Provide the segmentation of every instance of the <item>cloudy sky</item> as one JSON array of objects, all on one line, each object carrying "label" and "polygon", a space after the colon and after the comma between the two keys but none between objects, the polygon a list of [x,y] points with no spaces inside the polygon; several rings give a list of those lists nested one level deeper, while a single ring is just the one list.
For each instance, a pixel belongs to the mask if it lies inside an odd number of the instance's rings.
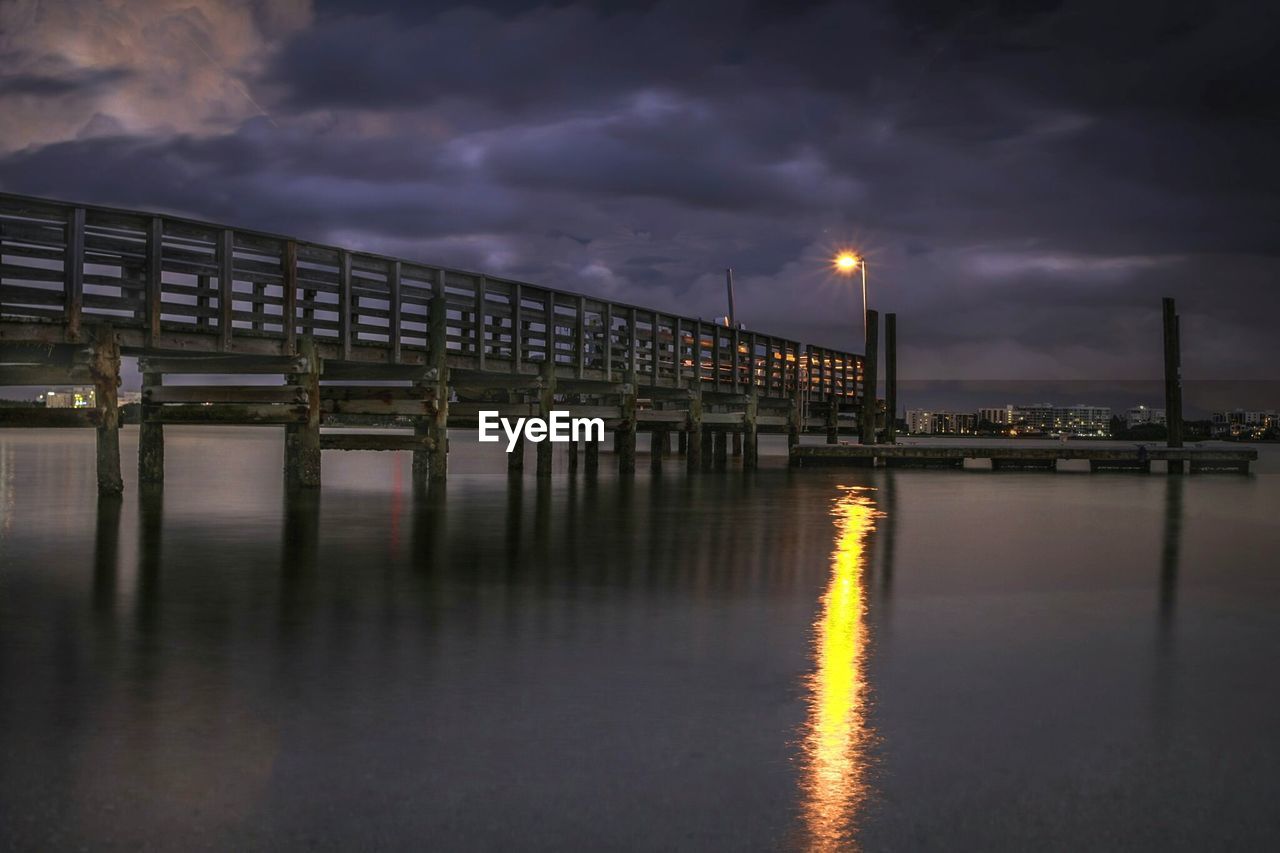
[{"label": "cloudy sky", "polygon": [[899,312],[902,373],[909,378],[1145,378],[1159,375],[1159,296],[1180,298],[1187,375],[1200,378],[1272,378],[1280,356],[1279,239],[1280,17],[1265,4],[1005,2],[942,3],[510,2],[486,4],[199,0],[2,0],[0,18],[0,187],[7,191],[174,212],[498,274],[709,318],[723,312],[723,267],[736,268],[739,316],[748,326],[830,346],[860,348],[857,292],[827,269],[832,251],[849,244],[869,255],[872,306]]}]

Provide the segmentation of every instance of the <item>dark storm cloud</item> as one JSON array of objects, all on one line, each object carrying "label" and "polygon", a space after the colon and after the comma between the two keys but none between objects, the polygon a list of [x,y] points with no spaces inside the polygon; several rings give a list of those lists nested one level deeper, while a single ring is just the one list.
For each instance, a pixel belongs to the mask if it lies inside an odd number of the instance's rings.
[{"label": "dark storm cloud", "polygon": [[[1156,372],[1154,309],[1163,293],[1182,297],[1189,363],[1203,374],[1265,373],[1280,353],[1265,319],[1280,308],[1276,287],[1279,174],[1274,152],[1280,99],[1275,17],[1262,6],[1017,3],[625,3],[384,4],[321,2],[309,26],[282,28],[273,49],[239,79],[268,116],[202,133],[118,132],[30,147],[0,157],[0,183],[12,190],[175,211],[509,275],[708,317],[722,312],[722,267],[738,271],[740,311],[752,325],[831,345],[855,346],[858,306],[847,283],[830,279],[825,262],[834,247],[853,242],[871,253],[873,301],[902,313],[904,371],[918,375],[1136,375]],[[16,77],[8,85],[60,97],[56,84]],[[110,90],[109,71],[93,85]]]},{"label": "dark storm cloud", "polygon": [[98,70],[72,72],[64,75],[46,74],[0,74],[0,95],[24,95],[42,97],[62,97],[79,94],[88,94],[102,89],[129,76],[131,71],[119,68],[107,68]]}]

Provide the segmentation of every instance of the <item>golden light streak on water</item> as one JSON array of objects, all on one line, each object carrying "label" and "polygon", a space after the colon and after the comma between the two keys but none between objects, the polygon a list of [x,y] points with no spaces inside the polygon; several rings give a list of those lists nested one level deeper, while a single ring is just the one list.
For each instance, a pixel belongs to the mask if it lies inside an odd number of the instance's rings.
[{"label": "golden light streak on water", "polygon": [[836,539],[831,561],[831,576],[814,629],[815,670],[809,680],[809,715],[804,738],[803,815],[810,850],[850,849],[855,843],[856,817],[867,793],[866,748],[871,734],[866,719],[867,688],[864,669],[867,638],[863,579],[866,537],[874,528],[876,507],[864,489],[850,487],[834,502],[832,513],[836,523]]}]

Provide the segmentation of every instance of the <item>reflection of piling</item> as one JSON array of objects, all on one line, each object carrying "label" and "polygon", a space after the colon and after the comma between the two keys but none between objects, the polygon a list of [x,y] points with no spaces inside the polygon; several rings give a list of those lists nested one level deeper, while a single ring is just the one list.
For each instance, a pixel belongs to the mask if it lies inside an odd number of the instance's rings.
[{"label": "reflection of piling", "polygon": [[861,444],[876,444],[876,414],[878,365],[877,360],[879,316],[877,311],[869,309],[866,313],[866,331],[860,439]]},{"label": "reflection of piling", "polygon": [[1183,482],[1181,478],[1167,478],[1166,492],[1164,536],[1162,548],[1160,587],[1160,623],[1162,631],[1167,632],[1172,626],[1175,609],[1179,570],[1183,509]]},{"label": "reflection of piling", "polygon": [[95,610],[106,613],[111,610],[115,602],[122,499],[120,495],[107,493],[98,496],[94,551],[94,568],[93,597]]},{"label": "reflection of piling", "polygon": [[[1167,441],[1168,447],[1177,448],[1183,446],[1182,400],[1180,366],[1180,319],[1177,314],[1174,298],[1165,297],[1163,301],[1163,328]],[[1183,461],[1179,460],[1171,460],[1167,463],[1169,473],[1181,473],[1183,469]]]},{"label": "reflection of piling", "polygon": [[897,407],[896,384],[896,313],[887,313],[885,317],[885,365],[886,387],[885,407],[886,411],[886,426],[885,441],[889,443],[896,443],[896,415]]}]

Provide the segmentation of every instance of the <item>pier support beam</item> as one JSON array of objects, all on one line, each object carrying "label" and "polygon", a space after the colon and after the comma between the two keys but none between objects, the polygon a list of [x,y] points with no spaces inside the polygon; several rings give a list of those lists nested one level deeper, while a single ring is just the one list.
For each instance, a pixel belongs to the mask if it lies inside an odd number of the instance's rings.
[{"label": "pier support beam", "polygon": [[885,437],[885,441],[891,444],[896,443],[896,437],[897,425],[896,421],[897,401],[896,360],[896,313],[887,313],[885,317],[885,345],[886,411],[887,419]]},{"label": "pier support beam", "polygon": [[799,388],[797,387],[793,392],[790,407],[788,413],[787,430],[788,450],[789,454],[791,449],[799,445],[802,425],[803,406]]},{"label": "pier support beam", "polygon": [[[550,351],[548,357],[541,367],[541,387],[539,393],[539,408],[540,416],[545,420],[549,420],[554,403],[556,388],[555,363]],[[548,438],[536,444],[536,476],[541,477],[550,477],[553,469],[553,444]]]},{"label": "pier support beam", "polygon": [[615,433],[615,439],[618,455],[619,473],[632,474],[635,470],[636,436],[636,405],[637,395],[636,374],[633,370],[628,372],[626,379],[627,387],[623,394],[621,404],[621,420]]},{"label": "pier support beam", "polygon": [[860,444],[876,444],[876,438],[878,357],[877,359],[879,315],[876,310],[867,310],[866,315],[866,336],[864,354],[864,374],[860,434]]},{"label": "pier support beam", "polygon": [[120,348],[111,325],[103,325],[98,328],[93,348],[93,358],[91,371],[95,384],[95,401],[99,419],[97,429],[97,475],[99,495],[120,495],[123,489],[119,449],[119,417],[118,396],[120,360]]},{"label": "pier support beam", "polygon": [[688,430],[677,430],[677,451],[678,455],[683,456],[687,455],[689,445],[688,438]]},{"label": "pier support beam", "polygon": [[757,389],[753,386],[748,398],[744,415],[742,439],[743,449],[743,469],[755,469],[758,464],[758,442],[757,427],[758,405],[759,398]]},{"label": "pier support beam", "polygon": [[431,439],[432,445],[429,451],[415,453],[415,481],[419,481],[420,455],[426,455],[427,473],[430,482],[441,483],[447,481],[448,461],[448,423],[450,388],[449,383],[450,376],[447,361],[447,307],[444,289],[444,270],[437,270],[433,286],[433,294],[429,309],[429,362],[434,370],[434,381],[430,386],[434,392],[434,413],[424,425],[420,420],[415,429],[415,434],[424,434]]},{"label": "pier support beam", "polygon": [[684,438],[686,457],[686,471],[695,472],[701,469],[703,462],[703,434],[702,417],[703,401],[700,387],[693,387],[690,392],[688,415],[685,431],[681,434]]},{"label": "pier support beam", "polygon": [[164,479],[164,449],[163,426],[157,417],[157,406],[147,402],[150,389],[163,387],[163,373],[144,373],[142,377],[143,383],[143,401],[140,407],[140,416],[138,458],[138,476],[140,485],[161,485]]},{"label": "pier support beam", "polygon": [[593,476],[598,473],[599,463],[599,454],[601,442],[590,440],[585,442],[584,455],[585,474]]},{"label": "pier support beam", "polygon": [[839,410],[838,397],[833,393],[828,398],[828,406],[826,416],[826,443],[830,445],[834,445],[839,443],[838,435],[839,415]]},{"label": "pier support beam", "polygon": [[[572,441],[565,446],[565,451],[567,460],[568,470],[571,475],[577,473],[579,466],[579,441]],[[591,444],[595,442],[587,442]]]},{"label": "pier support beam", "polygon": [[317,354],[313,338],[306,336],[299,343],[299,354],[305,358],[305,373],[289,374],[288,383],[303,388],[307,401],[307,417],[305,423],[286,425],[285,470],[286,484],[290,487],[318,488],[321,484],[320,416],[321,410],[319,383],[321,364]]},{"label": "pier support beam", "polygon": [[[1176,312],[1176,304],[1174,298],[1164,297],[1163,302],[1163,336],[1167,438],[1167,446],[1171,448],[1181,448],[1183,444],[1182,399],[1180,364],[1180,320]],[[1183,473],[1184,467],[1183,461],[1170,459],[1168,463],[1168,473]]]},{"label": "pier support beam", "polygon": [[719,471],[727,469],[728,448],[727,433],[722,430],[715,430],[713,433],[713,465],[715,470]]},{"label": "pier support beam", "polygon": [[743,435],[735,431],[732,435],[732,455],[735,459],[743,456]]},{"label": "pier support beam", "polygon": [[519,475],[523,473],[524,465],[525,445],[523,431],[517,436],[514,446],[507,455],[507,465],[508,473],[512,475]]}]

